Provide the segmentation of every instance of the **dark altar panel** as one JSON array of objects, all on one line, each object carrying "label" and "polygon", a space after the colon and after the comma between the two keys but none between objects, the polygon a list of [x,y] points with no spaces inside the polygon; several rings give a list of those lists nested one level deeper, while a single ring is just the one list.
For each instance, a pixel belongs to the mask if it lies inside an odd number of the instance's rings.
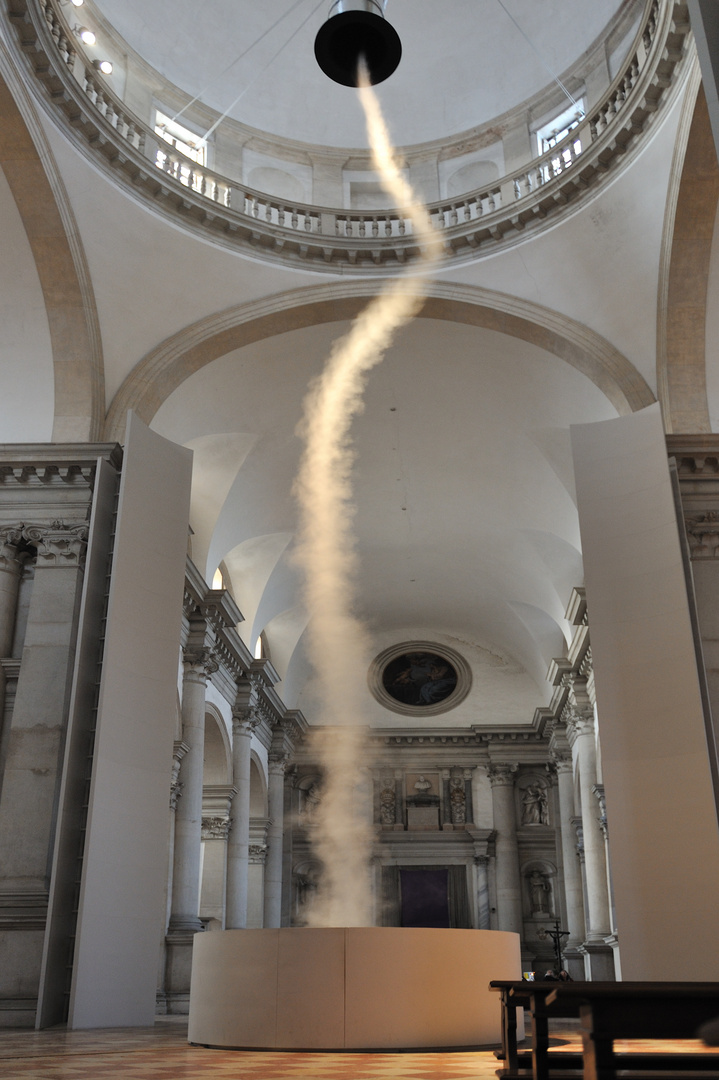
[{"label": "dark altar panel", "polygon": [[382,889],[383,899],[381,923],[386,926],[473,928],[467,885],[467,870],[465,865],[401,867],[391,865],[382,868]]}]

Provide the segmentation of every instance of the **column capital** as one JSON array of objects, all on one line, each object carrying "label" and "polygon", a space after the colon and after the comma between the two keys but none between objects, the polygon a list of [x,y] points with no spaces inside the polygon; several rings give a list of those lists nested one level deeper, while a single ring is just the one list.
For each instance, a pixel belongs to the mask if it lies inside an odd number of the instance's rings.
[{"label": "column capital", "polygon": [[498,786],[513,786],[515,777],[518,770],[518,763],[491,763],[486,767],[488,776],[493,787]]},{"label": "column capital", "polygon": [[12,525],[0,526],[0,570],[16,574],[20,572],[23,561],[27,558],[27,554],[19,552],[19,547],[23,540],[23,522]]},{"label": "column capital", "polygon": [[270,754],[268,761],[268,771],[269,775],[284,776],[289,762],[289,753],[285,754]]},{"label": "column capital", "polygon": [[578,738],[587,735],[593,735],[595,728],[593,712],[590,706],[579,709],[571,706],[565,710],[566,715],[563,714],[563,718],[566,724],[567,732],[567,739],[572,747]]},{"label": "column capital", "polygon": [[267,845],[260,843],[249,843],[249,862],[252,864],[264,864],[266,862],[267,850]]},{"label": "column capital", "polygon": [[251,737],[256,728],[260,723],[262,718],[260,710],[255,706],[239,706],[235,705],[232,710],[232,728],[233,736],[240,736]]},{"label": "column capital", "polygon": [[706,510],[705,513],[686,515],[685,520],[686,531],[692,560],[719,559],[719,512],[712,510]]},{"label": "column capital", "polygon": [[198,646],[194,645],[183,649],[183,663],[186,676],[193,676],[202,683],[206,683],[208,677],[218,670],[219,664],[217,657],[213,648],[209,646]]},{"label": "column capital", "polygon": [[202,816],[202,829],[201,833],[202,839],[206,841],[216,839],[227,841],[232,822],[232,818],[217,816]]},{"label": "column capital", "polygon": [[37,566],[54,567],[81,566],[84,561],[89,530],[88,523],[67,523],[61,520],[56,520],[50,523],[34,524],[24,524],[21,537],[36,548],[37,556]]},{"label": "column capital", "polygon": [[573,765],[571,749],[554,749],[550,751],[551,761],[557,774],[566,773],[571,773],[573,770]]},{"label": "column capital", "polygon": [[490,861],[490,857],[487,855],[478,855],[473,857],[473,861],[475,866],[485,868],[489,866]]}]

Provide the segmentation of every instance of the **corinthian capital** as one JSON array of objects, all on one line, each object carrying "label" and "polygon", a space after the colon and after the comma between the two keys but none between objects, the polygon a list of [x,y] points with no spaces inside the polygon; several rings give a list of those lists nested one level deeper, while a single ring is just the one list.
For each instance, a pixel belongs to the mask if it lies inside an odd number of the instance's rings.
[{"label": "corinthian capital", "polygon": [[22,534],[23,538],[34,546],[37,552],[37,565],[55,567],[83,565],[89,529],[87,523],[66,523],[57,519],[50,524],[24,525]]},{"label": "corinthian capital", "polygon": [[219,664],[215,652],[211,647],[204,646],[202,647],[187,647],[183,653],[183,662],[187,673],[191,673],[204,680],[219,669]]},{"label": "corinthian capital", "polygon": [[571,773],[573,768],[571,751],[562,749],[554,749],[549,752],[557,774],[569,772]]},{"label": "corinthian capital", "polygon": [[593,735],[594,731],[594,723],[593,710],[589,708],[578,709],[570,706],[565,712],[562,717],[566,724],[567,734],[567,739],[572,746],[577,738],[584,735]]},{"label": "corinthian capital", "polygon": [[23,538],[23,522],[15,525],[0,526],[0,570],[17,574],[20,569],[24,556],[18,553],[18,548]]},{"label": "corinthian capital", "polygon": [[518,770],[518,763],[491,763],[487,768],[487,772],[492,786],[509,786],[513,785],[515,776]]},{"label": "corinthian capital", "polygon": [[261,715],[259,709],[255,706],[236,706],[232,709],[232,725],[233,735],[244,736],[251,736],[261,720]]},{"label": "corinthian capital", "polygon": [[685,520],[688,541],[692,560],[719,558],[719,511],[708,511],[703,514],[688,516]]}]

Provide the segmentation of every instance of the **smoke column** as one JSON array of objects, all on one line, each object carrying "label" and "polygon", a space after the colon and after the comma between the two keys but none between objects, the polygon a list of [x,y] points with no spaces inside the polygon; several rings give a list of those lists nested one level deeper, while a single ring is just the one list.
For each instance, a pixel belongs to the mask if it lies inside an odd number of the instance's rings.
[{"label": "smoke column", "polygon": [[314,926],[360,926],[372,924],[372,898],[369,868],[373,831],[370,808],[358,806],[355,790],[362,766],[367,764],[366,672],[371,659],[368,632],[353,614],[357,568],[356,544],[353,534],[352,469],[355,456],[350,431],[352,420],[363,410],[363,393],[370,370],[380,363],[396,332],[421,310],[430,274],[442,256],[442,243],[433,228],[426,210],[402,176],[378,104],[364,69],[360,74],[360,96],[376,168],[392,201],[411,221],[420,254],[409,272],[393,280],[357,317],[347,335],[335,343],[323,372],[311,385],[304,404],[304,417],[300,430],[306,445],[295,488],[300,508],[298,559],[305,575],[305,599],[310,617],[308,629],[309,656],[315,671],[321,729],[316,732],[313,747],[324,774],[322,798],[315,817],[313,850],[324,869],[307,921]]}]

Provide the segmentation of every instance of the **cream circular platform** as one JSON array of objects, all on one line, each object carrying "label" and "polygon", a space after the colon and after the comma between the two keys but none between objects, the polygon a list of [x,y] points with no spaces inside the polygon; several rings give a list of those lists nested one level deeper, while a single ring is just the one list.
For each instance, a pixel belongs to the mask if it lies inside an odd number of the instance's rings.
[{"label": "cream circular platform", "polygon": [[499,996],[487,988],[491,979],[514,980],[521,978],[519,936],[510,932],[452,929],[378,928],[233,930],[197,934],[194,939],[188,1038],[191,1043],[226,1048],[333,1049],[389,1049],[484,1046],[501,1042]]}]

